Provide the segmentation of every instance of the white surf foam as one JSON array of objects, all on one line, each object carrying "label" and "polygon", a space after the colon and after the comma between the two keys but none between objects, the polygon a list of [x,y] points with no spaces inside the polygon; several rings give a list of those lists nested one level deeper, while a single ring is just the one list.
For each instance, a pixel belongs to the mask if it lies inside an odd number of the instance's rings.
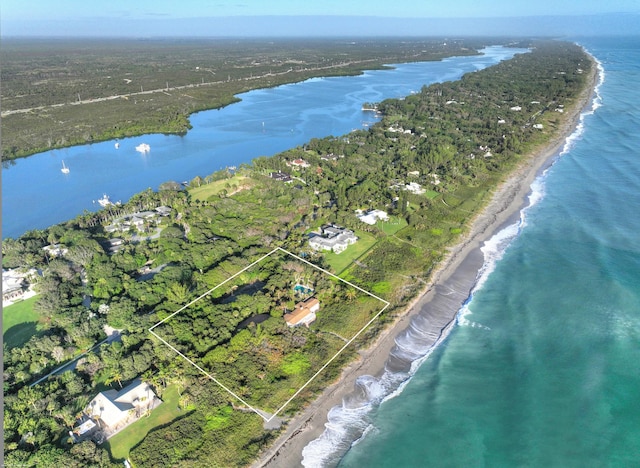
[{"label": "white surf foam", "polygon": [[358,377],[356,381],[356,387],[365,394],[365,403],[355,408],[351,407],[351,402],[343,401],[342,405],[333,407],[328,413],[324,431],[319,438],[315,439],[305,446],[302,452],[303,457],[302,464],[306,467],[318,467],[335,465],[349,448],[363,439],[372,429],[370,415],[373,409],[386,399],[391,397],[403,381],[407,381],[407,375],[395,374],[386,371],[380,378],[366,375]]},{"label": "white surf foam", "polygon": [[[602,106],[603,100],[600,90],[605,80],[606,73],[604,67],[601,62],[592,55],[590,54],[595,61],[598,72],[598,81],[594,87],[593,98],[590,107],[582,112],[580,115],[578,124],[572,134],[567,138],[564,146],[559,156],[562,156],[570,151],[578,140],[580,140],[584,132],[584,120],[588,115],[593,115],[598,108]],[[589,53],[586,49],[585,52]]]},{"label": "white surf foam", "polygon": [[[397,347],[393,352],[397,357],[411,362],[410,372],[406,373],[393,373],[386,370],[381,377],[362,376],[357,379],[357,385],[365,396],[363,403],[355,407],[344,404],[333,408],[329,411],[324,431],[320,437],[310,442],[303,450],[303,467],[312,468],[336,465],[347,450],[362,440],[375,429],[370,420],[372,411],[381,404],[400,395],[420,366],[437,346],[450,333],[451,327],[446,330],[435,344],[420,341],[421,336],[427,337],[420,326],[420,316],[416,316],[406,331],[396,338]],[[481,324],[470,320],[472,299],[474,294],[481,289],[511,243],[526,225],[527,212],[544,198],[547,169],[532,183],[527,205],[521,210],[519,221],[504,228],[487,241],[481,249],[484,256],[484,263],[478,274],[476,282],[469,297],[458,312],[456,319],[457,325],[489,328]],[[559,156],[566,154],[581,137],[584,131],[584,118],[594,113],[602,104],[600,89],[605,79],[605,70],[601,63],[595,58],[599,73],[599,80],[594,90],[594,96],[590,108],[581,113],[578,125],[573,133],[566,139],[565,144]]]}]

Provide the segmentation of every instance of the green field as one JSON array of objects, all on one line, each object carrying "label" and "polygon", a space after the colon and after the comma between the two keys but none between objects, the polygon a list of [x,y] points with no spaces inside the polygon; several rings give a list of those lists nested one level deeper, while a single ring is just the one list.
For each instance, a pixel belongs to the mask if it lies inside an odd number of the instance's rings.
[{"label": "green field", "polygon": [[40,318],[39,314],[35,312],[33,306],[36,300],[36,296],[14,304],[7,307],[3,307],[3,342],[10,348],[20,346],[29,340],[38,330],[37,324]]},{"label": "green field", "polygon": [[383,230],[387,235],[392,235],[396,233],[408,225],[407,221],[403,218],[397,217],[390,217],[390,220],[386,222],[381,221],[377,221],[376,226]]},{"label": "green field", "polygon": [[141,442],[152,429],[168,424],[176,418],[185,414],[179,407],[179,398],[178,387],[174,385],[167,387],[162,396],[163,403],[151,412],[149,416],[143,417],[120,432],[108,440],[106,444],[107,448],[109,449],[113,459],[120,460],[128,458],[130,450],[136,445]]},{"label": "green field", "polygon": [[334,273],[338,275],[373,246],[377,241],[373,235],[362,231],[354,231],[359,240],[355,244],[348,246],[346,250],[338,254],[331,252],[324,253],[326,260],[334,271]]},{"label": "green field", "polygon": [[250,177],[236,175],[232,178],[215,181],[205,185],[188,190],[194,200],[198,200],[205,201],[209,200],[210,197],[218,195],[222,190],[226,190],[229,193],[236,191],[240,186],[249,185]]}]

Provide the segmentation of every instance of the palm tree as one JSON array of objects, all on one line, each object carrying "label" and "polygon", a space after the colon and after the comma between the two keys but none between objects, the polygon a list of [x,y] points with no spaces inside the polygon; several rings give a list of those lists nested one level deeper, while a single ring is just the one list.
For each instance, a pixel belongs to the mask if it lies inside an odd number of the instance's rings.
[{"label": "palm tree", "polygon": [[61,421],[65,426],[72,430],[74,426],[77,419],[76,414],[70,406],[63,406],[58,410],[54,416],[54,418]]},{"label": "palm tree", "polygon": [[113,368],[110,373],[111,375],[105,380],[105,384],[108,385],[115,381],[117,381],[121,389],[123,388],[122,381],[121,383],[122,377],[122,373],[120,369],[118,368]]},{"label": "palm tree", "polygon": [[354,288],[350,288],[346,290],[345,295],[346,299],[350,302],[351,302],[356,299],[357,295],[357,293],[355,289]]}]

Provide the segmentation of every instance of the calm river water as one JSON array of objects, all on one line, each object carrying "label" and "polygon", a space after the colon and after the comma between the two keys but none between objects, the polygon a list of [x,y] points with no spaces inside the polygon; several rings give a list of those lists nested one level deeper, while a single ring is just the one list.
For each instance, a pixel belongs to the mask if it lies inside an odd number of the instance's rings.
[{"label": "calm river water", "polygon": [[[257,156],[269,156],[304,143],[313,138],[344,134],[374,122],[374,114],[360,110],[363,103],[404,96],[417,91],[425,84],[458,79],[465,73],[490,66],[525,50],[489,46],[481,56],[447,58],[443,61],[399,64],[392,70],[367,71],[363,75],[350,77],[315,78],[299,83],[253,91],[239,95],[242,101],[219,110],[204,111],[191,116],[192,129],[185,136],[154,134],[120,140],[117,150],[114,141],[110,141],[44,152],[16,162],[2,171],[2,238],[17,237],[31,229],[47,227],[74,217],[86,210],[95,211],[101,207],[94,201],[106,194],[114,201],[126,201],[134,194],[149,187],[156,189],[162,182],[189,180],[198,175],[205,176],[225,167],[249,162]],[[147,154],[138,153],[134,147],[145,142],[152,148]],[[66,175],[61,172],[63,162],[71,170]]]}]

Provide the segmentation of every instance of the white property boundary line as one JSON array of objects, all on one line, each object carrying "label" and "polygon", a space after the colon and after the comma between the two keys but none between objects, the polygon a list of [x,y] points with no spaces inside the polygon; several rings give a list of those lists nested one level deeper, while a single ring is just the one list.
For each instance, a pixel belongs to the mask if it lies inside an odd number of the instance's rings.
[{"label": "white property boundary line", "polygon": [[[218,285],[214,287],[149,328],[149,332],[218,385],[261,417],[267,422],[271,421],[275,417],[296,397],[340,354],[372,323],[376,320],[379,316],[391,303],[330,272],[317,266],[306,260],[282,248],[277,247],[257,260],[230,277]],[[334,356],[330,359],[297,391],[279,408],[268,418],[264,415],[265,412],[253,407],[197,364],[153,331],[153,329],[162,324],[191,305],[210,294],[217,289],[278,251],[295,258],[300,261],[378,300],[385,304],[383,308],[372,318],[350,339],[345,344]]]}]

